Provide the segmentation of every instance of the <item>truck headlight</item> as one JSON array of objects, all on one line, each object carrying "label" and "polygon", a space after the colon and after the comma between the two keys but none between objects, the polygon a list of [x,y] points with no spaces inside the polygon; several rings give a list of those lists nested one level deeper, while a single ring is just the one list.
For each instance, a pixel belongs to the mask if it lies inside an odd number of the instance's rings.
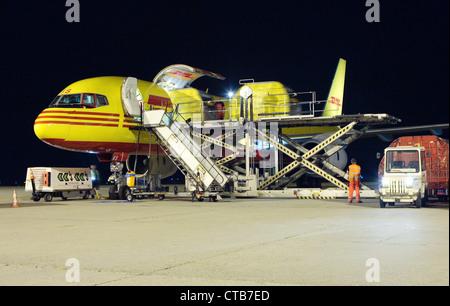
[{"label": "truck headlight", "polygon": [[390,180],[387,178],[383,177],[382,180],[382,187],[389,187],[390,183]]},{"label": "truck headlight", "polygon": [[406,177],[405,182],[407,188],[412,188],[414,184],[414,179],[411,177]]}]

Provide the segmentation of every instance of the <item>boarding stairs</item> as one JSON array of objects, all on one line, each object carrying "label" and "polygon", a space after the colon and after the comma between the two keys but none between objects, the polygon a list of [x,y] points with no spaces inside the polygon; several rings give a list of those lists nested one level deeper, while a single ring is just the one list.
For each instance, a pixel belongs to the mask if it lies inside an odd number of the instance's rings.
[{"label": "boarding stairs", "polygon": [[219,186],[224,187],[228,180],[227,176],[214,161],[205,154],[202,150],[201,145],[194,140],[192,128],[176,110],[172,112],[167,112],[163,110],[144,111],[144,122],[143,126],[147,131],[152,132],[156,135],[157,141],[162,149],[168,157],[194,186],[196,186],[202,191],[207,191]]}]

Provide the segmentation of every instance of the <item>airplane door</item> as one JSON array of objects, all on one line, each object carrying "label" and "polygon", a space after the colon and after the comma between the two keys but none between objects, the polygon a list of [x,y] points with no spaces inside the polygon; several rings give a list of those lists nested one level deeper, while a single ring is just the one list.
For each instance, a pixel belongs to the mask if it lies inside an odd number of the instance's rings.
[{"label": "airplane door", "polygon": [[122,101],[123,107],[126,114],[133,117],[141,117],[141,106],[138,99],[137,100],[137,95],[139,91],[137,87],[137,79],[133,77],[128,77],[124,79],[121,91]]}]

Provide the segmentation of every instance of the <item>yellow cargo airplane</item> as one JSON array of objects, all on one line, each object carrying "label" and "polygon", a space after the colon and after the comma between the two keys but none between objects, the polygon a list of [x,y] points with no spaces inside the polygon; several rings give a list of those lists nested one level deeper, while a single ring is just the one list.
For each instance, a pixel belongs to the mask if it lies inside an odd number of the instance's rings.
[{"label": "yellow cargo airplane", "polygon": [[[178,168],[167,159],[155,143],[150,145],[150,135],[129,129],[141,124],[140,109],[133,108],[127,101],[134,81],[136,90],[136,98],[143,110],[163,108],[169,110],[178,105],[178,111],[185,117],[196,121],[217,119],[239,119],[238,106],[233,101],[238,101],[238,91],[233,99],[227,99],[214,96],[190,87],[191,83],[200,77],[206,76],[222,80],[226,79],[221,75],[185,65],[172,65],[162,70],[151,82],[124,77],[99,77],[82,80],[69,85],[60,92],[46,109],[41,112],[34,123],[35,135],[44,142],[55,147],[71,151],[96,153],[100,161],[127,161],[127,168],[132,170],[137,153],[141,166],[150,154],[150,168],[150,174],[162,174],[162,178],[172,176]],[[255,92],[255,104],[260,107],[254,110],[256,119],[259,113],[269,113],[273,116],[293,114],[295,101],[289,98],[288,90],[279,82],[247,83]],[[323,116],[334,116],[342,113],[343,94],[346,62],[341,59],[339,63],[326,105],[323,111]],[[338,127],[304,127],[302,128],[291,128],[282,132],[289,135],[316,135],[335,131]],[[342,159],[344,168],[348,160]]]}]

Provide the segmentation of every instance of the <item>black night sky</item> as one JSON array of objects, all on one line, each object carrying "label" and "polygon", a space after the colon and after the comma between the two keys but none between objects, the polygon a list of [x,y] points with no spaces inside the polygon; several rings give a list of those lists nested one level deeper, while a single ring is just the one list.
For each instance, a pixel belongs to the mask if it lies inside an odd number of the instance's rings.
[{"label": "black night sky", "polygon": [[[67,8],[65,0],[51,1],[0,1],[1,47],[0,55],[1,79],[1,152],[0,185],[23,184],[27,167],[46,166],[86,167],[98,161],[95,155],[65,151],[45,145],[34,135],[33,126],[36,117],[64,87],[80,79],[108,75],[131,76],[150,81],[162,69],[172,64],[185,64],[222,74],[227,80],[199,80],[193,86],[221,96],[238,88],[238,79],[253,78],[257,81],[279,81],[296,91],[316,90],[319,99],[326,99],[338,59],[342,57],[347,60],[344,113],[387,113],[403,120],[400,126],[447,123],[449,119],[449,0],[410,1],[400,0],[381,0],[380,23],[368,23],[365,18],[367,8],[365,0],[246,1],[131,1],[80,0],[80,23],[68,23],[65,18]],[[389,144],[374,138],[355,142],[348,149],[349,155],[355,156],[368,176],[375,174],[378,162],[375,152],[381,152]],[[103,179],[108,175],[109,163],[101,165]],[[442,137],[448,138],[448,129]]]}]

